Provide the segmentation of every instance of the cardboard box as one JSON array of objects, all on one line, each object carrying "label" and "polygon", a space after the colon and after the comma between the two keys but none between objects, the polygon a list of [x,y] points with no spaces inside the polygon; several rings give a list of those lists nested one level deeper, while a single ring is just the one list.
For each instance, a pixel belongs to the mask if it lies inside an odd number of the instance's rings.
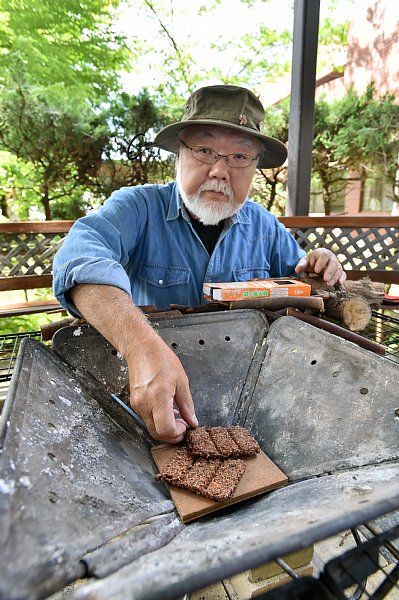
[{"label": "cardboard box", "polygon": [[272,279],[259,279],[240,282],[203,283],[203,292],[204,298],[210,301],[229,301],[250,300],[259,298],[288,297],[286,296],[296,297],[311,296],[311,286],[300,281],[300,279],[286,278],[274,278]]}]

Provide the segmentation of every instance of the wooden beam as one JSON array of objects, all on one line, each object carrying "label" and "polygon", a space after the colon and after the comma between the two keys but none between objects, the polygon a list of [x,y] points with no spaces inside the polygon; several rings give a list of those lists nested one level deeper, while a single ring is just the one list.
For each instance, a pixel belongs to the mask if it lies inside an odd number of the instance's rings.
[{"label": "wooden beam", "polygon": [[44,275],[34,275],[12,276],[8,276],[0,277],[0,291],[6,291],[43,288],[52,287],[52,274],[46,274]]},{"label": "wooden beam", "polygon": [[66,312],[65,310],[56,299],[49,299],[51,300],[35,301],[23,303],[18,303],[0,306],[0,318],[24,315],[41,313]]},{"label": "wooden beam", "polygon": [[381,270],[372,270],[346,270],[345,272],[349,280],[357,280],[367,276],[372,281],[377,282],[381,282],[385,284],[399,284],[399,271]]},{"label": "wooden beam", "polygon": [[17,234],[24,233],[35,233],[39,232],[48,233],[67,233],[74,223],[73,220],[57,220],[51,221],[30,222],[26,221],[22,222],[6,222],[0,223],[0,233],[6,234],[13,233]]},{"label": "wooden beam", "polygon": [[386,227],[399,228],[399,217],[383,216],[323,216],[319,217],[299,216],[286,216],[282,217],[279,217],[279,221],[287,227],[289,228],[294,227],[325,227],[344,227],[351,228]]}]

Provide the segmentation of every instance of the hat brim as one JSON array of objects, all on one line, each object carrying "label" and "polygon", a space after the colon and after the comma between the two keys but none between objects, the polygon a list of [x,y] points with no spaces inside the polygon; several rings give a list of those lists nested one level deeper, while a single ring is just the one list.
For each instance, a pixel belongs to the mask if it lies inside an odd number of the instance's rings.
[{"label": "hat brim", "polygon": [[257,168],[275,168],[281,166],[285,161],[287,157],[287,148],[283,143],[275,138],[263,134],[247,127],[219,121],[207,119],[208,120],[191,120],[183,121],[171,124],[162,129],[155,137],[151,145],[161,148],[170,152],[176,153],[178,137],[178,134],[185,128],[195,125],[211,125],[237,131],[249,136],[255,137],[261,141],[265,150],[260,157],[257,164]]}]

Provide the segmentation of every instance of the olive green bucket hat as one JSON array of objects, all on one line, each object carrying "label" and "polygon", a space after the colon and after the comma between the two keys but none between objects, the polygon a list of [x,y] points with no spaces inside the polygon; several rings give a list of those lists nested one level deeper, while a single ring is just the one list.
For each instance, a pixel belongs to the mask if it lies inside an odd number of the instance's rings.
[{"label": "olive green bucket hat", "polygon": [[192,125],[211,125],[232,129],[257,138],[262,142],[263,151],[256,165],[260,168],[268,168],[281,166],[287,158],[287,150],[285,145],[275,138],[268,136],[263,132],[265,111],[259,99],[248,89],[232,85],[215,85],[201,88],[191,94],[186,104],[185,111],[181,121],[167,126],[158,133],[153,141],[153,145],[171,152],[176,152],[179,133],[185,128]]}]

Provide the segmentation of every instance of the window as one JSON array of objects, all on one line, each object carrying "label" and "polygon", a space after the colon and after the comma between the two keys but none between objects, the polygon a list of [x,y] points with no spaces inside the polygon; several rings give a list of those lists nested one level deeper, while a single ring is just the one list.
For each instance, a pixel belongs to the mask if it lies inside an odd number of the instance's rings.
[{"label": "window", "polygon": [[361,212],[386,212],[390,213],[392,209],[392,191],[383,179],[366,179],[364,186],[364,192]]}]

